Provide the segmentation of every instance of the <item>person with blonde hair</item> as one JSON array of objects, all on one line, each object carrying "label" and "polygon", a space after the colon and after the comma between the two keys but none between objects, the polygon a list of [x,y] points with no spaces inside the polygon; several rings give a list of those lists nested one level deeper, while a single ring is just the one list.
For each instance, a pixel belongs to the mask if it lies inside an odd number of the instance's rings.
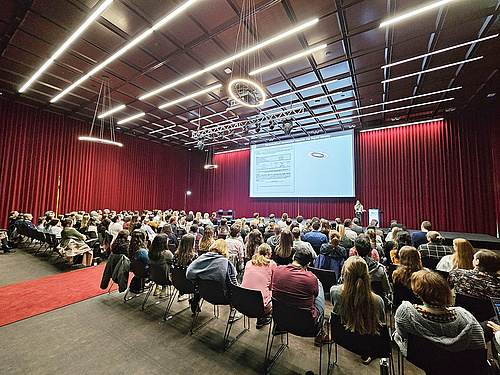
[{"label": "person with blonde hair", "polygon": [[339,245],[343,247],[348,251],[354,246],[354,242],[348,237],[347,237],[345,232],[345,228],[343,224],[338,224],[337,226],[337,230],[339,234],[340,238],[339,239]]},{"label": "person with blonde hair", "polygon": [[[199,279],[206,280],[211,280],[220,282],[224,291],[224,294],[228,301],[230,300],[230,293],[229,284],[238,285],[236,277],[237,273],[233,264],[229,261],[227,243],[224,239],[217,239],[210,247],[208,252],[203,254],[193,261],[188,267],[186,271],[186,277],[197,285]],[[198,309],[199,295],[195,293],[195,297],[191,305],[193,313]],[[241,318],[242,314],[233,309],[232,316],[232,320],[235,321]]]},{"label": "person with blonde hair", "polygon": [[473,315],[462,307],[452,307],[453,301],[451,289],[447,282],[439,273],[426,269],[422,269],[411,276],[411,289],[422,301],[424,305],[413,305],[407,301],[402,302],[395,315],[395,324],[396,330],[394,338],[404,356],[407,355],[408,338],[410,334],[425,338],[445,350],[455,352],[485,348],[485,342],[482,328]]},{"label": "person with blonde hair", "polygon": [[271,323],[270,313],[272,308],[271,301],[271,295],[273,275],[277,265],[274,261],[270,259],[271,255],[271,249],[269,245],[265,244],[261,244],[258,248],[257,252],[252,256],[252,259],[247,262],[241,286],[250,289],[260,290],[262,294],[265,312],[269,314],[266,317],[257,319],[256,328],[259,329],[266,325]]},{"label": "person with blonde hair", "polygon": [[[378,334],[380,325],[385,322],[385,309],[383,299],[371,291],[371,283],[367,264],[363,258],[359,256],[354,256],[347,259],[344,265],[342,274],[343,284],[331,286],[330,295],[333,305],[333,309],[332,313],[339,315],[342,323],[348,330],[364,335]],[[362,357],[363,364],[369,364],[373,358],[370,357]]]},{"label": "person with blonde hair", "polygon": [[461,238],[456,238],[453,242],[453,248],[454,252],[453,254],[444,256],[439,262],[436,267],[436,270],[449,272],[454,269],[464,269],[468,270],[474,268],[472,262],[474,255],[474,249],[469,241],[465,239]]}]

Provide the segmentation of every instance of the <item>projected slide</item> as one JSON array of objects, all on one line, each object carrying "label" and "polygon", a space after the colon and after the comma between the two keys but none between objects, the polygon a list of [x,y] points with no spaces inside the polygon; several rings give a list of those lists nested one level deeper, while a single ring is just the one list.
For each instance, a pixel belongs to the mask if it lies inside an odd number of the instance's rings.
[{"label": "projected slide", "polygon": [[341,132],[331,135],[314,137],[298,140],[293,140],[256,145],[251,145],[250,162],[250,197],[354,197],[354,165],[353,130],[345,132]]}]

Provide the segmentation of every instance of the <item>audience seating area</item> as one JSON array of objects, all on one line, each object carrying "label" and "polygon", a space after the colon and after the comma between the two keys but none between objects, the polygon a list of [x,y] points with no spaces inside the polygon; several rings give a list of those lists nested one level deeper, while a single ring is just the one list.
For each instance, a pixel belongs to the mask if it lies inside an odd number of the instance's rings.
[{"label": "audience seating area", "polygon": [[[406,295],[407,291],[392,287],[393,292],[388,295],[382,290],[381,282],[372,280],[371,285],[373,291],[384,298],[388,298],[386,309],[389,324],[383,326],[380,335],[362,335],[351,332],[343,326],[338,315],[325,310],[325,325],[332,339],[326,346],[328,360],[323,364],[324,354],[320,345],[318,364],[319,374],[325,371],[329,374],[334,371],[335,366],[343,360],[337,356],[337,345],[360,356],[382,359],[379,363],[380,370],[373,367],[372,373],[396,373],[392,353],[398,347],[392,340],[391,333],[394,329],[394,315],[397,307],[403,299],[417,304],[419,300],[416,296]],[[229,312],[225,332],[221,332],[222,340],[222,350],[226,351],[251,328],[250,319],[256,319],[265,317],[262,294],[258,291],[244,288],[237,285],[231,285],[231,298],[225,297],[222,284],[215,281],[199,280],[200,308],[192,316],[190,331],[192,335],[215,319],[219,318],[219,306],[228,306]],[[438,348],[424,338],[412,336],[409,342],[406,360],[430,374],[484,374],[487,369],[487,350],[481,350],[453,353]],[[194,294],[193,283],[186,278],[185,270],[171,267],[167,276],[159,266],[150,265],[148,274],[139,260],[130,260],[130,271],[141,283],[143,289],[130,291],[130,284],[125,291],[124,302],[129,301],[134,293],[137,297],[145,293],[142,305],[143,310],[148,307],[147,303],[156,285],[161,285],[169,289],[169,297],[163,300],[168,302],[162,319],[172,325],[179,324],[174,318],[189,309],[188,302],[176,301],[176,296]],[[318,327],[310,318],[310,310],[289,306],[273,298],[272,303],[272,324],[268,326],[267,338],[262,334],[263,343],[266,340],[266,349],[262,353],[263,370],[268,373],[289,344],[289,334],[306,337],[316,337]],[[64,245],[56,235],[42,232],[25,226],[17,228],[18,247],[36,254],[40,254],[48,261],[55,252],[57,256],[55,262],[64,257],[58,249]],[[464,295],[457,294],[455,304],[468,310],[481,322],[489,319],[495,314],[489,301]],[[326,295],[329,295],[330,288],[338,282],[341,272],[330,269],[318,269],[310,266],[308,269],[321,281]],[[87,244],[95,249],[94,253],[106,258],[106,246],[112,244],[113,236],[107,230],[102,238],[98,238],[97,232],[87,232]],[[242,330],[231,340],[231,330],[237,319],[233,319],[237,311],[244,315]],[[385,268],[392,286],[394,272],[398,266],[391,264],[389,254],[382,254],[380,258],[388,259]],[[435,269],[439,259],[422,258],[423,267]],[[214,225],[214,238],[227,238],[216,230],[220,223],[203,224],[198,221],[199,227]],[[398,352],[398,372],[403,375],[405,358]],[[173,234],[188,232],[193,228],[177,224],[178,232]],[[279,346],[272,355],[276,336],[280,336]],[[385,242],[385,234],[375,228],[382,242]],[[315,354],[312,342],[310,352],[301,354],[310,356]],[[176,247],[169,242],[168,249],[175,253]],[[448,280],[448,271],[439,271],[444,278]],[[213,306],[213,315],[207,319],[207,313]],[[247,239],[252,227],[245,229]],[[160,232],[161,228],[152,226],[152,230]],[[393,299],[399,303],[391,308]],[[316,245],[315,250],[319,255],[320,250]],[[212,306],[207,310],[207,303]]]}]

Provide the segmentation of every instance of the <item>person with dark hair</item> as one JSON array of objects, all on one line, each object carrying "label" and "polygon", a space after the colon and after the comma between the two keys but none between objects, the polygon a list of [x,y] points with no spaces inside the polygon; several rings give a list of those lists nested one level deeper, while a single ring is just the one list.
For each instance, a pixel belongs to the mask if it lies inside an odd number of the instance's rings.
[{"label": "person with dark hair", "polygon": [[193,234],[195,238],[195,250],[197,251],[199,248],[199,241],[201,240],[202,236],[203,235],[199,233],[197,224],[193,223],[189,228],[189,232],[187,233]]},{"label": "person with dark hair", "polygon": [[242,270],[244,267],[245,250],[242,241],[237,238],[241,236],[241,226],[235,223],[231,225],[230,230],[229,236],[226,240],[228,248],[228,253],[237,256],[237,264],[235,265],[238,271]]},{"label": "person with dark hair", "polygon": [[407,231],[401,231],[397,233],[396,238],[397,250],[393,250],[390,252],[390,256],[392,263],[398,265],[399,263],[399,251],[402,247],[407,246],[412,246],[412,242],[410,233]]},{"label": "person with dark hair", "polygon": [[310,243],[317,254],[319,254],[321,246],[322,245],[329,242],[327,236],[319,231],[321,225],[319,220],[314,220],[312,223],[312,230],[304,235],[304,241],[306,241]]},{"label": "person with dark hair", "polygon": [[127,230],[120,230],[111,245],[111,252],[115,254],[118,254],[129,255],[129,238],[130,232]]},{"label": "person with dark hair", "polygon": [[170,223],[166,223],[163,227],[162,229],[162,233],[164,233],[167,235],[168,239],[168,243],[171,244],[175,245],[176,249],[179,245],[179,241],[177,237],[173,232],[172,227]]},{"label": "person with dark hair", "polygon": [[309,242],[303,241],[301,238],[301,232],[298,226],[293,228],[291,232],[294,239],[293,244],[294,251],[295,251],[299,248],[303,249],[306,251],[310,252],[312,257],[313,261],[316,259],[317,255],[312,246]]},{"label": "person with dark hair", "polygon": [[353,218],[352,221],[352,225],[351,229],[358,235],[363,233],[363,229],[361,225],[360,227],[360,222],[358,218]]},{"label": "person with dark hair", "polygon": [[[394,291],[393,300],[393,304],[395,308],[399,307],[404,299],[405,300],[415,303],[419,302],[416,298],[411,289],[411,277],[413,273],[423,269],[419,253],[414,247],[404,246],[400,251],[400,263],[392,275]],[[398,293],[395,293],[397,289]]]},{"label": "person with dark hair", "polygon": [[259,246],[264,242],[263,239],[262,235],[258,229],[254,230],[248,235],[248,239],[246,245],[246,255],[245,257],[247,261],[251,259],[256,252]]},{"label": "person with dark hair", "polygon": [[357,237],[358,236],[356,232],[352,230],[352,220],[350,219],[346,219],[344,220],[345,234],[346,236],[353,241],[355,241]]},{"label": "person with dark hair", "polygon": [[291,263],[293,255],[295,251],[293,247],[293,237],[289,229],[284,229],[281,234],[279,243],[276,247],[272,253],[272,259],[279,265],[286,265]]},{"label": "person with dark hair", "polygon": [[229,232],[229,227],[227,224],[227,220],[226,218],[222,218],[220,224],[217,229],[218,237],[221,238],[225,239],[228,236]]},{"label": "person with dark hair", "polygon": [[263,239],[265,243],[274,235],[274,228],[276,224],[272,222],[268,224],[263,234]]},{"label": "person with dark hair", "polygon": [[205,228],[205,229],[201,239],[200,240],[198,246],[198,255],[201,255],[209,251],[209,249],[214,242],[214,232],[212,226],[209,226]]},{"label": "person with dark hair", "polygon": [[86,266],[92,266],[93,254],[92,250],[85,242],[86,236],[82,234],[72,227],[73,220],[69,218],[63,220],[62,224],[63,228],[61,232],[61,244],[65,244],[61,251],[65,255],[66,255],[71,262],[75,256],[82,254],[83,256],[82,260],[82,264]]},{"label": "person with dark hair", "polygon": [[391,291],[391,290],[387,274],[384,266],[369,256],[372,250],[369,238],[366,234],[362,234],[356,238],[355,244],[354,244],[357,254],[363,258],[368,266],[369,273],[370,279],[372,283],[380,283],[381,290],[377,292],[382,294],[381,296],[384,300],[384,302],[388,302],[388,298],[387,296]]},{"label": "person with dark hair", "polygon": [[[190,234],[187,234],[182,237],[179,245],[174,255],[172,263],[172,267],[186,270],[189,265],[198,257],[194,249],[195,239],[194,235]],[[178,303],[185,300],[190,298],[188,294],[180,295],[180,293],[178,297]],[[213,231],[212,233],[212,239],[213,237]]]},{"label": "person with dark hair", "polygon": [[[379,296],[372,292],[371,287],[367,264],[360,256],[353,256],[346,261],[342,273],[343,284],[331,286],[330,295],[333,306],[333,313],[339,315],[342,323],[346,329],[361,335],[373,335],[378,333],[380,327],[385,321],[385,308],[383,299]],[[372,361],[372,357],[361,357],[363,364],[368,364]]]},{"label": "person with dark hair", "polygon": [[278,266],[274,273],[272,288],[272,297],[287,305],[310,309],[312,316],[316,321],[318,334],[314,342],[316,346],[320,346],[329,342],[329,335],[323,329],[324,308],[325,304],[323,287],[321,283],[312,272],[308,271],[307,268],[312,261],[312,258],[309,252],[298,248],[293,257],[292,264]]},{"label": "person with dark hair", "polygon": [[[170,263],[173,258],[173,254],[168,248],[168,236],[164,233],[160,233],[154,237],[149,250],[149,261],[150,265],[159,265],[164,271],[168,279],[170,268]],[[167,297],[167,287],[156,284],[155,290],[153,294],[154,296],[159,295],[159,298],[163,298]]]},{"label": "person with dark hair", "polygon": [[472,264],[474,269],[457,269],[450,271],[449,283],[456,293],[466,294],[477,298],[488,299],[492,297],[496,298],[500,298],[500,256],[491,250],[480,250],[474,254]]},{"label": "person with dark hair", "polygon": [[257,225],[258,225],[260,220],[259,215],[258,211],[257,213],[256,211],[253,215],[253,219],[249,222],[249,225],[253,223]]},{"label": "person with dark hair", "polygon": [[[145,232],[139,229],[132,231],[130,243],[128,246],[128,256],[130,260],[140,260],[143,264],[147,274],[149,275],[149,260],[147,248],[146,236]],[[115,241],[117,241],[120,235],[120,233]],[[128,230],[123,230],[123,232],[128,232]]]},{"label": "person with dark hair", "polygon": [[420,245],[425,244],[428,242],[427,235],[429,231],[431,231],[432,227],[431,223],[426,220],[422,222],[420,231],[416,231],[411,234],[413,246],[414,247],[418,249]]},{"label": "person with dark hair", "polygon": [[447,246],[443,245],[444,239],[437,231],[429,231],[426,236],[428,243],[421,244],[418,248],[422,258],[440,259],[446,255],[450,255],[454,252]]},{"label": "person with dark hair", "polygon": [[277,224],[274,224],[273,229],[274,235],[269,238],[266,242],[271,248],[273,252],[278,245],[280,240],[280,238],[282,228]]},{"label": "person with dark hair", "polygon": [[423,337],[445,350],[454,352],[485,348],[485,342],[482,328],[473,315],[462,307],[452,307],[453,299],[450,287],[444,278],[436,272],[427,269],[423,269],[412,274],[411,279],[411,289],[422,301],[424,305],[413,305],[407,301],[402,302],[395,315],[395,322],[396,330],[394,338],[404,356],[407,356],[407,341],[410,334]]},{"label": "person with dark hair", "polygon": [[275,214],[271,213],[269,216],[269,220],[266,224],[267,227],[270,223],[273,223],[278,224],[275,221]]}]

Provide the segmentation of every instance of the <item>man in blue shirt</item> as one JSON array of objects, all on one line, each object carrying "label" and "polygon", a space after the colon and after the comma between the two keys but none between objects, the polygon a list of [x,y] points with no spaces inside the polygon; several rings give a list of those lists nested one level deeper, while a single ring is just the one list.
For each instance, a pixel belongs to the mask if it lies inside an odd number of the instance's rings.
[{"label": "man in blue shirt", "polygon": [[317,254],[319,254],[319,251],[322,244],[327,243],[328,243],[328,239],[327,236],[319,231],[320,225],[319,219],[318,221],[314,221],[312,225],[313,231],[309,232],[304,235],[304,241],[306,241],[310,243]]},{"label": "man in blue shirt", "polygon": [[413,245],[417,250],[420,245],[425,244],[428,242],[427,236],[428,232],[432,229],[431,223],[428,221],[423,221],[421,225],[421,231],[413,232],[412,235],[412,241]]}]

